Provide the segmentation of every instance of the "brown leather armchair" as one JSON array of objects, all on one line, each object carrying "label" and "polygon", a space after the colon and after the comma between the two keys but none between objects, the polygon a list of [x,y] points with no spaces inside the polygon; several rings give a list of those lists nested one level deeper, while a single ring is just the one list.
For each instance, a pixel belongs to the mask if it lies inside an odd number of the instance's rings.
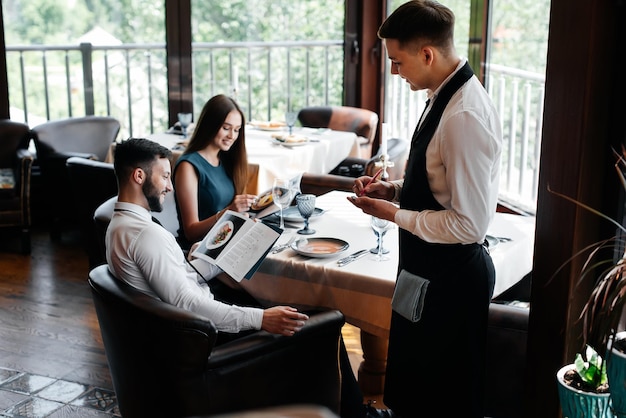
[{"label": "brown leather armchair", "polygon": [[120,129],[120,123],[116,118],[101,116],[86,116],[84,117],[75,117],[51,121],[38,125],[32,129],[33,138],[37,152],[37,160],[41,170],[41,174],[45,189],[49,194],[46,200],[55,203],[50,207],[51,235],[52,239],[59,239],[64,225],[74,225],[73,208],[77,200],[72,192],[65,161],[72,156],[101,161],[105,161],[111,145],[115,141]]},{"label": "brown leather armchair", "polygon": [[301,125],[305,127],[318,128],[327,128],[344,131],[353,132],[358,136],[362,158],[369,158],[372,154],[372,148],[376,136],[379,118],[376,112],[366,109],[347,106],[312,106],[303,108],[299,111],[298,118]]},{"label": "brown leather armchair", "polygon": [[114,277],[105,264],[90,271],[89,280],[107,358],[121,414],[126,418],[154,416],[180,417],[198,415],[208,415],[290,404],[311,404],[324,406],[335,412],[339,410],[340,396],[340,376],[338,358],[340,335],[345,319],[340,311],[329,311],[312,315],[302,330],[292,337],[279,336],[260,331],[227,343],[215,346],[217,331],[210,320],[146,295]]},{"label": "brown leather armchair", "polygon": [[0,120],[0,228],[20,231],[20,245],[22,253],[29,254],[31,250],[30,235],[31,218],[30,209],[30,187],[33,158],[27,149],[29,138],[29,127],[25,124],[9,120]]}]

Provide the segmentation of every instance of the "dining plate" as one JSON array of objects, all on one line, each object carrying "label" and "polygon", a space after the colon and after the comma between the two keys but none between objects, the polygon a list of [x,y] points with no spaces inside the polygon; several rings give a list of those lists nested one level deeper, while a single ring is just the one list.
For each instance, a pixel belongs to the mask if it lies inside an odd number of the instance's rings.
[{"label": "dining plate", "polygon": [[306,238],[295,241],[291,244],[291,248],[299,254],[304,256],[316,258],[323,258],[332,257],[345,251],[349,248],[349,244],[345,241],[335,238]]},{"label": "dining plate", "polygon": [[286,126],[285,122],[275,121],[251,121],[249,124],[253,127],[260,130],[269,131],[278,131],[283,130]]},{"label": "dining plate", "polygon": [[273,198],[271,189],[266,191],[259,195],[255,202],[251,205],[251,210],[255,211],[259,211],[266,208],[267,207],[273,203]]},{"label": "dining plate", "polygon": [[493,249],[495,247],[499,244],[499,239],[495,237],[490,235],[486,235],[486,239],[488,243],[488,247],[489,249]]},{"label": "dining plate", "polygon": [[277,133],[272,135],[272,143],[279,144],[288,147],[293,147],[305,145],[309,143],[309,139],[305,136],[298,134]]},{"label": "dining plate", "polygon": [[306,145],[310,142],[307,141],[303,142],[286,142],[273,139],[271,142],[277,145],[283,146],[289,148],[298,147]]},{"label": "dining plate", "polygon": [[231,236],[234,230],[234,226],[232,221],[226,221],[219,227],[218,227],[208,239],[206,243],[206,247],[208,250],[217,248],[227,243]]},{"label": "dining plate", "polygon": [[[283,217],[284,221],[289,222],[304,222],[303,218],[300,214],[296,206],[291,206],[284,209],[283,212]],[[316,207],[312,215],[311,216],[310,221],[314,220],[314,218],[321,216],[325,211],[325,210]],[[275,212],[276,216],[280,216],[279,211]]]}]

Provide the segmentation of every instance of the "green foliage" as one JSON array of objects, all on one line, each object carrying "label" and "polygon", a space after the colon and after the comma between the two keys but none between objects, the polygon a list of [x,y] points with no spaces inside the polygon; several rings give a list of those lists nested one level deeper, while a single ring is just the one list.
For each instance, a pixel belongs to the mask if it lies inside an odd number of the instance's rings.
[{"label": "green foliage", "polygon": [[574,363],[578,374],[583,381],[594,388],[598,388],[600,386],[608,383],[608,380],[606,370],[606,364],[603,360],[591,346],[587,345],[585,353],[585,359],[579,352],[576,356]]},{"label": "green foliage", "polygon": [[[568,260],[556,271],[555,275],[574,258],[584,253],[589,253],[578,278],[579,285],[589,277],[595,277],[593,288],[584,306],[580,316],[583,320],[583,338],[586,345],[594,347],[598,352],[607,353],[610,341],[614,339],[620,323],[626,302],[626,254],[623,253],[624,241],[615,236],[592,244],[584,248]],[[619,222],[599,211],[566,195],[547,189],[552,193],[565,199],[611,222],[621,234],[626,234],[626,228]],[[626,148],[622,147],[621,154],[614,152],[617,159],[614,167],[618,175],[622,188],[626,191]],[[604,257],[605,252],[608,248],[612,254],[617,250],[622,251],[619,256]]]}]

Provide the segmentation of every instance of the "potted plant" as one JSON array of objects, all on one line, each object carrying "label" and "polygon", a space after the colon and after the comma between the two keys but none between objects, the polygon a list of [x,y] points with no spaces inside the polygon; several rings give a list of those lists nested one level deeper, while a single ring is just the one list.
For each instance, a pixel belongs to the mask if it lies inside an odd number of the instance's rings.
[{"label": "potted plant", "polygon": [[563,416],[569,418],[584,418],[588,417],[601,418],[608,418],[613,417],[606,370],[606,364],[603,360],[591,346],[587,346],[585,352],[585,359],[579,352],[576,356],[575,362],[562,367],[557,373],[558,388]]},{"label": "potted plant", "polygon": [[[594,375],[593,379],[599,379],[606,369],[613,414],[605,416],[626,417],[626,332],[617,333],[626,300],[626,253],[621,253],[619,257],[601,258],[607,249],[623,249],[624,242],[618,236],[590,245],[574,256],[584,252],[590,252],[581,270],[580,281],[591,274],[598,274],[587,302],[584,306],[580,317],[583,321],[583,339],[585,346],[593,348],[587,350],[587,358],[584,360],[577,355],[577,360],[587,364],[590,368],[586,372]],[[622,185],[626,191],[626,150],[622,147],[622,154],[615,153],[617,157],[615,167]],[[626,235],[626,228],[618,222],[598,211],[567,196],[552,192],[610,221],[622,232]],[[595,386],[601,380],[595,380],[591,386]],[[565,407],[562,400],[562,407],[565,413]],[[605,357],[606,365],[601,357]]]}]

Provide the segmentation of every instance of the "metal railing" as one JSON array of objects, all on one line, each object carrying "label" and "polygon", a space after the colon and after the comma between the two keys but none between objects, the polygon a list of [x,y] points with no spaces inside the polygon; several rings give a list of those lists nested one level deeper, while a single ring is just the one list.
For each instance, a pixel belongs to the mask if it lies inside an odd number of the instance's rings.
[{"label": "metal railing", "polygon": [[[168,129],[166,44],[130,44],[102,46],[85,43],[78,45],[44,46],[6,46],[12,120],[21,120],[33,126],[49,120],[80,115],[110,115],[121,121],[120,137],[143,135]],[[282,119],[286,110],[310,105],[341,104],[343,89],[343,41],[333,41],[200,43],[193,43],[194,114],[199,114],[204,102],[217,93],[234,94],[250,119]]]},{"label": "metal railing", "polygon": [[[12,119],[21,120],[33,126],[48,120],[87,114],[110,115],[121,121],[120,138],[168,130],[167,87],[165,44],[131,44],[104,46],[82,44],[77,46],[6,46]],[[341,105],[343,93],[343,41],[322,41],[318,42],[263,42],[193,43],[194,114],[198,115],[205,101],[218,92],[236,96],[248,119],[282,119],[285,111],[312,105]],[[536,204],[545,76],[499,65],[490,64],[487,68],[490,82],[488,89],[502,119],[504,138],[501,185],[501,199],[527,212],[534,213]],[[387,83],[385,116],[380,120],[387,123],[392,135],[410,139],[425,102],[425,93],[413,93],[400,77],[390,77]]]}]

